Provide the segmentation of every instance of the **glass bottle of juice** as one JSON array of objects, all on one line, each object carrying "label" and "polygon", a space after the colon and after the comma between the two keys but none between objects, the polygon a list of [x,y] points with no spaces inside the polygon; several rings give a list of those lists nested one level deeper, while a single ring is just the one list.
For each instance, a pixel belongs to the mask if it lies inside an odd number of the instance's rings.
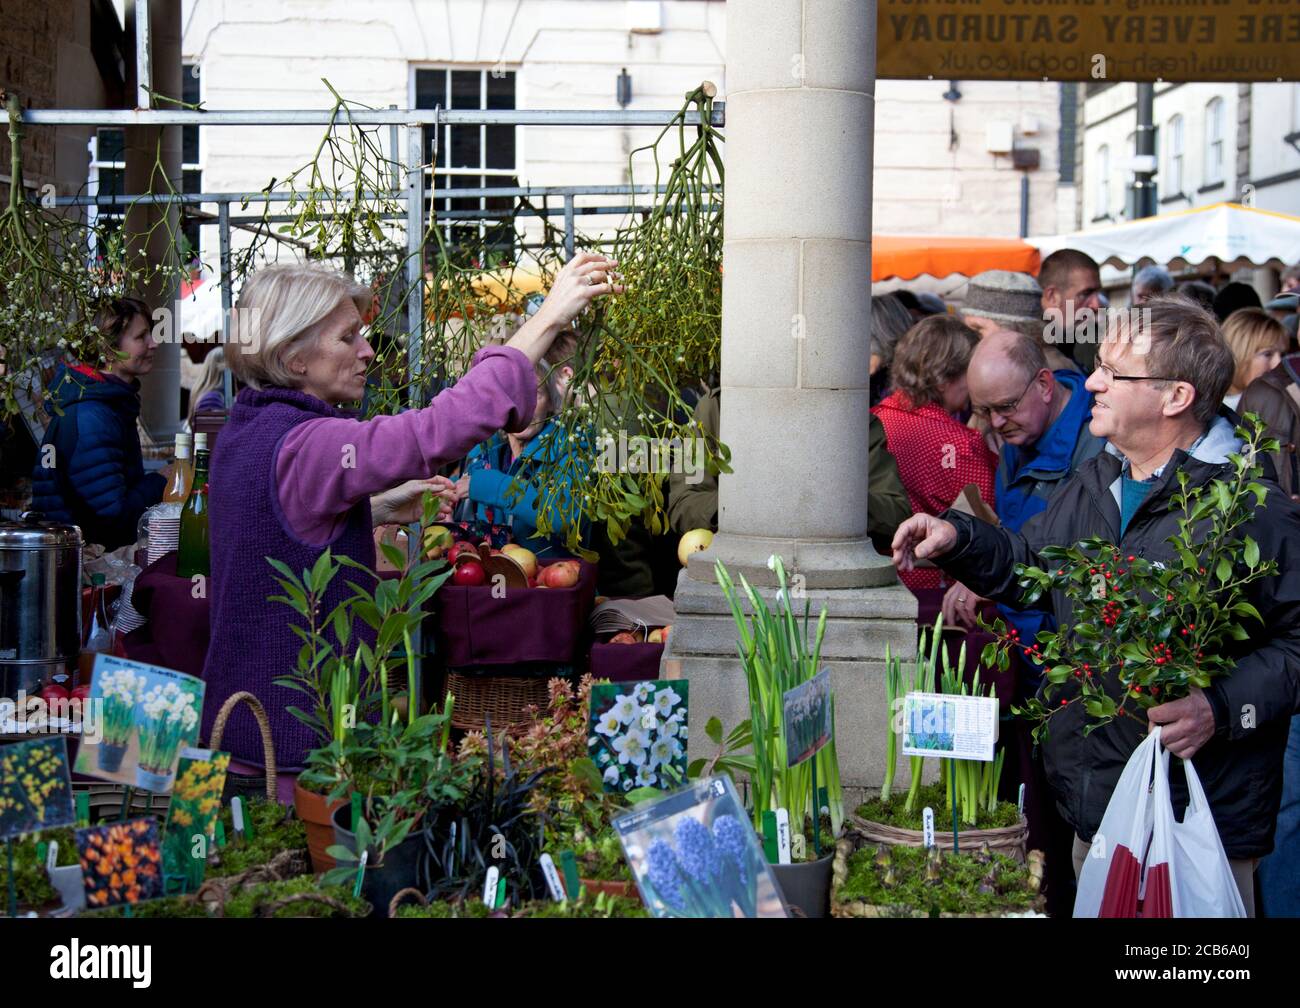
[{"label": "glass bottle of juice", "polygon": [[192,578],[197,575],[209,576],[210,570],[208,511],[208,480],[209,458],[206,433],[194,434],[195,452],[195,467],[191,489],[181,514],[177,564],[177,577]]},{"label": "glass bottle of juice", "polygon": [[163,502],[183,503],[188,499],[193,479],[193,467],[191,459],[191,450],[192,436],[188,433],[183,432],[175,434],[174,451],[175,458],[172,478],[162,497]]}]

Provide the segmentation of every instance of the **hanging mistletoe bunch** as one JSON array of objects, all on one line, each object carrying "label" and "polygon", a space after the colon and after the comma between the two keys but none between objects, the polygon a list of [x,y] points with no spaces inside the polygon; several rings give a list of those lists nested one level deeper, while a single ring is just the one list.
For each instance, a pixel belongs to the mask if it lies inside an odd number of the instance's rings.
[{"label": "hanging mistletoe bunch", "polygon": [[1006,670],[1013,647],[1044,667],[1044,689],[1015,712],[1035,720],[1034,739],[1045,738],[1052,718],[1075,703],[1084,705],[1088,718],[1085,734],[1124,715],[1144,722],[1147,708],[1187,696],[1193,687],[1204,688],[1233,670],[1232,642],[1247,640],[1262,618],[1246,597],[1246,586],[1276,573],[1276,561],[1262,559],[1258,543],[1241,531],[1267,496],[1257,453],[1278,450],[1277,441],[1264,437],[1264,424],[1251,413],[1236,432],[1244,441],[1243,453],[1230,455],[1231,476],[1188,489],[1185,473],[1178,472],[1179,491],[1172,495],[1172,506],[1181,512],[1177,534],[1169,538],[1173,559],[1156,563],[1094,536],[1069,547],[1048,547],[1039,553],[1047,568],[1016,565],[1026,607],[1050,592],[1063,593],[1072,607],[1070,628],[1039,633],[1036,644],[1023,642],[999,620],[991,629],[999,638],[985,647],[982,662]]}]

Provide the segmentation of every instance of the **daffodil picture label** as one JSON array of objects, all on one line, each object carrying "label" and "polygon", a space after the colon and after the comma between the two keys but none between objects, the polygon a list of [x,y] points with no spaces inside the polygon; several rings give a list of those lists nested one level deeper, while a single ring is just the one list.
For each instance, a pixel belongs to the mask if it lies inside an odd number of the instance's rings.
[{"label": "daffodil picture label", "polygon": [[197,742],[204,694],[203,680],[176,671],[107,654],[97,654],[93,665],[91,703],[102,703],[104,727],[100,741],[83,737],[74,769],[79,773],[157,793],[171,792],[181,751]]},{"label": "daffodil picture label", "polygon": [[73,800],[65,736],[57,735],[8,744],[0,746],[0,839],[7,839],[51,828],[71,825],[75,820]]},{"label": "daffodil picture label", "polygon": [[641,787],[673,789],[685,781],[688,728],[688,683],[684,680],[651,680],[638,682],[595,684],[591,691],[588,753],[601,773],[606,791],[625,793]]},{"label": "daffodil picture label", "polygon": [[162,844],[167,879],[184,879],[184,891],[194,891],[202,884],[206,867],[206,855],[215,844],[215,830],[230,758],[230,753],[186,749],[181,754],[170,802]]}]

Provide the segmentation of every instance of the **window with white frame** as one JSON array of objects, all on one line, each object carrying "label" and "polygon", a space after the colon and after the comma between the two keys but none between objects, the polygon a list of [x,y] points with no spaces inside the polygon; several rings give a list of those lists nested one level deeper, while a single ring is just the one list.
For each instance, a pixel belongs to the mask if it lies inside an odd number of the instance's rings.
[{"label": "window with white frame", "polygon": [[[506,258],[514,253],[513,229],[490,214],[511,210],[514,198],[481,196],[450,198],[436,195],[439,190],[473,188],[510,188],[518,186],[516,128],[511,125],[448,125],[424,127],[424,150],[427,156],[437,128],[437,152],[431,176],[433,198],[437,199],[438,211],[465,212],[466,218],[446,221],[441,232],[450,247],[484,239]],[[415,68],[415,108],[513,110],[516,106],[516,72],[499,66],[488,68],[445,67]]]},{"label": "window with white frame", "polygon": [[1110,150],[1108,144],[1103,144],[1098,149],[1096,158],[1095,209],[1094,217],[1102,217],[1110,214],[1111,204],[1111,186],[1110,182],[1111,172]]},{"label": "window with white frame", "polygon": [[1221,98],[1215,97],[1207,104],[1205,114],[1205,151],[1204,184],[1208,186],[1220,183],[1224,180],[1224,104]]},{"label": "window with white frame", "polygon": [[1166,131],[1166,165],[1164,190],[1169,197],[1182,194],[1184,186],[1184,166],[1183,117],[1178,114],[1169,119]]}]

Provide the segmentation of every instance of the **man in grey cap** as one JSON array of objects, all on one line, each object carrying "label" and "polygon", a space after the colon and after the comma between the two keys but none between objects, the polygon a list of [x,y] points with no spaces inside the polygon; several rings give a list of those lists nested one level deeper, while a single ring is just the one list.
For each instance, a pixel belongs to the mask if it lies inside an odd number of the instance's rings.
[{"label": "man in grey cap", "polygon": [[989,270],[976,275],[970,279],[960,313],[963,321],[983,337],[999,330],[1008,330],[1032,337],[1042,344],[1050,370],[1068,369],[1078,371],[1078,367],[1058,349],[1044,342],[1044,321],[1041,305],[1042,292],[1037,281],[1028,274],[1002,270]]},{"label": "man in grey cap", "polygon": [[1148,265],[1137,271],[1134,277],[1131,287],[1131,303],[1136,306],[1144,303],[1152,298],[1169,291],[1174,287],[1174,280],[1166,269],[1157,265]]}]

